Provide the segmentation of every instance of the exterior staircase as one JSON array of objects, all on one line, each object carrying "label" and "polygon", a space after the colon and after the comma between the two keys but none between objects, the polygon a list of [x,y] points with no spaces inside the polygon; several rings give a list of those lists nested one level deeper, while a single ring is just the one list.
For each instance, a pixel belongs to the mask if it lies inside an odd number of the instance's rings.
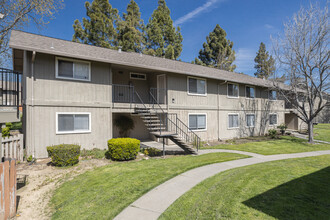
[{"label": "exterior staircase", "polygon": [[[197,154],[198,149],[200,141],[199,137],[191,131],[188,128],[181,120],[177,119],[176,114],[172,114],[172,117],[169,117],[167,113],[163,112],[158,114],[154,109],[143,107],[145,108],[135,108],[135,114],[139,115],[145,124],[147,128],[151,134],[158,138],[168,138],[181,148],[188,154]],[[186,128],[184,132],[184,128]]]}]

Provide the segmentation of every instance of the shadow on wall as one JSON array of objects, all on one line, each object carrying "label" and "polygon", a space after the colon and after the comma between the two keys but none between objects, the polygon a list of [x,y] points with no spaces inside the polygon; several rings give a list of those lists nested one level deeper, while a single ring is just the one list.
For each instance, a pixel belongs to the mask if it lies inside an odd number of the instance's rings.
[{"label": "shadow on wall", "polygon": [[280,220],[289,219],[327,219],[330,215],[330,198],[329,194],[330,190],[330,166],[328,167],[313,173],[294,180],[290,181],[243,202],[243,204],[255,209]]}]

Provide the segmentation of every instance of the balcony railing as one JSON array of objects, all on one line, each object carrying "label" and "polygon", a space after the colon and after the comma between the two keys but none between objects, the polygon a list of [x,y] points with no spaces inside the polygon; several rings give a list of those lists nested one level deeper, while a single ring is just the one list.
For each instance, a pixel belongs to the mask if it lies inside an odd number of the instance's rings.
[{"label": "balcony railing", "polygon": [[0,106],[18,107],[21,103],[20,97],[21,93],[21,74],[15,71],[3,68],[0,68]]}]

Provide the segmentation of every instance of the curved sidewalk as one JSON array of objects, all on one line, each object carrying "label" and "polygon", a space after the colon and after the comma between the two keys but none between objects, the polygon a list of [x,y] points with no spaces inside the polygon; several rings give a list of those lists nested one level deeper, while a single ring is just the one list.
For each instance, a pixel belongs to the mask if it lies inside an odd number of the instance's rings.
[{"label": "curved sidewalk", "polygon": [[[330,154],[330,150],[323,151],[318,151],[298,153],[288,154],[282,154],[265,156],[257,154],[251,155],[253,153],[237,151],[234,153],[239,153],[252,156],[251,158],[248,158],[212,164],[193,169],[179,175],[167,181],[153,189],[141,197],[126,208],[118,215],[114,218],[117,220],[128,220],[132,219],[137,220],[155,220],[176,200],[192,188],[204,180],[226,170],[249,165],[279,160],[325,155]],[[215,152],[235,152],[228,150],[212,150],[208,153]]]}]

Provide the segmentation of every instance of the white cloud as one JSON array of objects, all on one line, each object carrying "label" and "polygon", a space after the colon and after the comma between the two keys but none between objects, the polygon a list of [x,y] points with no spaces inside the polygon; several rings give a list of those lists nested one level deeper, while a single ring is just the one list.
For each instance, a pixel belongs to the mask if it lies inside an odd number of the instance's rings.
[{"label": "white cloud", "polygon": [[269,24],[265,24],[264,26],[266,29],[270,29],[271,30],[275,28],[275,27]]},{"label": "white cloud", "polygon": [[201,13],[205,11],[215,4],[219,2],[223,2],[226,0],[208,0],[205,4],[199,7],[198,7],[192,11],[181,17],[177,19],[174,23],[175,26],[182,24],[193,18],[197,16]]},{"label": "white cloud", "polygon": [[256,51],[252,50],[254,49],[244,48],[239,48],[236,54],[236,58],[235,63],[237,66],[237,67],[235,70],[235,72],[252,73],[254,70],[254,59],[256,55]]}]

